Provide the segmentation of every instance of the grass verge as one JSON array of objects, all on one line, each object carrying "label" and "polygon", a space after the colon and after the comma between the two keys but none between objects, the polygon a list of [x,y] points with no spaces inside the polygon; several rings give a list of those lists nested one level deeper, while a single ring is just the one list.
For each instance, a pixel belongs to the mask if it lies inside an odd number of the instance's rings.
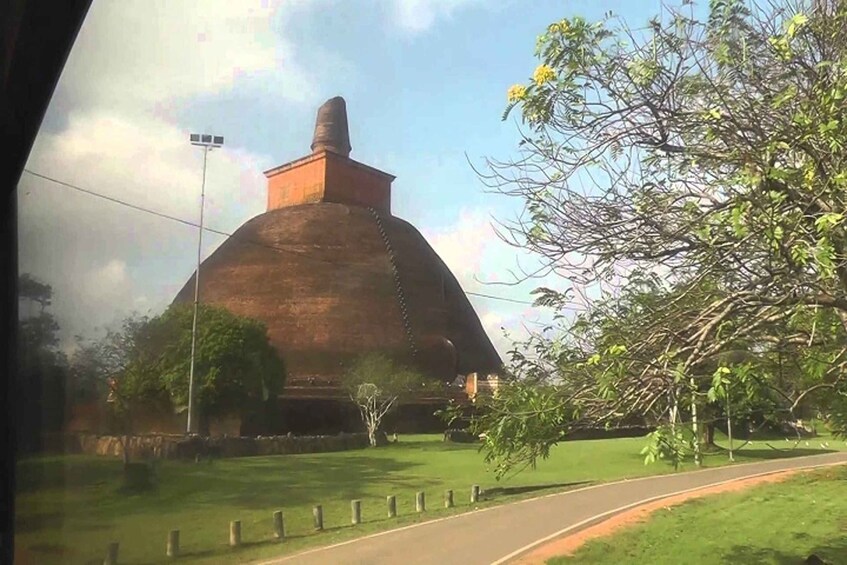
[{"label": "grass verge", "polygon": [[645,524],[630,527],[609,537],[589,541],[571,556],[550,559],[547,565],[616,565],[620,563],[661,565],[665,564],[694,563],[705,565],[729,563],[787,565],[802,564],[812,553],[833,565],[847,562],[847,469],[838,467],[805,473],[782,482],[754,487],[744,492],[721,494],[693,500],[655,512]]},{"label": "grass verge", "polygon": [[[443,443],[439,436],[406,436],[397,444],[381,448],[335,453],[227,459],[209,463],[161,462],[158,471],[158,486],[154,491],[141,494],[121,493],[121,461],[84,456],[40,457],[19,461],[15,548],[21,563],[101,563],[109,541],[119,541],[121,564],[162,563],[169,529],[180,529],[182,561],[189,563],[232,563],[272,557],[319,545],[325,545],[424,520],[571,488],[576,485],[673,472],[673,468],[663,463],[645,466],[639,452],[645,441],[641,438],[565,442],[557,447],[537,469],[497,482],[487,470],[476,446]],[[738,463],[824,452],[817,440],[789,451],[778,451],[756,441],[735,454]],[[273,540],[272,512],[283,510],[288,537],[282,544]],[[227,545],[230,520],[241,520],[244,546],[233,551]],[[326,531],[317,533],[312,530],[312,506],[322,504]],[[351,526],[350,500],[361,499],[364,524]],[[469,497],[472,484],[480,484],[487,495],[485,500],[471,508]],[[387,519],[385,496],[396,495],[399,517]],[[415,492],[427,493],[427,513],[415,514]],[[728,464],[725,453],[706,456],[707,468]],[[443,509],[442,495],[446,489],[454,490],[456,509]],[[830,449],[845,448],[844,442],[830,441]]]}]

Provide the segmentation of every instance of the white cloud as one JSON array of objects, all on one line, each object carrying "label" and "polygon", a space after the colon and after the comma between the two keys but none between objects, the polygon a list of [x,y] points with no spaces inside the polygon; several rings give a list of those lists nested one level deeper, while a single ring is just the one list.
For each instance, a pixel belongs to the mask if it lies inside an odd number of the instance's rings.
[{"label": "white cloud", "polygon": [[490,212],[484,208],[460,211],[458,221],[439,230],[424,230],[425,237],[456,277],[466,293],[478,293],[500,297],[507,300],[492,299],[472,294],[467,297],[473,304],[482,325],[493,344],[503,359],[515,341],[521,341],[528,336],[527,326],[534,327],[538,321],[549,318],[549,313],[530,306],[531,298],[529,291],[539,285],[539,281],[530,280],[514,285],[492,285],[487,283],[496,279],[499,272],[501,282],[513,282],[507,274],[506,278],[501,274],[521,258],[526,264],[531,261],[526,253],[503,242],[495,233]]},{"label": "white cloud", "polygon": [[[163,308],[192,273],[196,251],[197,229],[121,206],[24,173],[19,188],[20,268],[52,284],[56,297],[54,310],[62,323],[64,338],[111,322],[134,311]],[[202,160],[200,151],[186,143],[187,132],[163,122],[106,113],[93,112],[70,115],[66,131],[40,134],[26,167],[86,189],[194,222],[198,221]],[[230,233],[250,217],[263,211],[265,180],[260,171],[268,159],[242,151],[223,148],[208,155],[206,225]],[[223,240],[221,236],[205,235],[205,255]]]},{"label": "white cloud", "polygon": [[294,100],[306,100],[314,88],[308,73],[298,64],[294,47],[282,34],[283,10],[293,7],[291,2],[259,0],[205,0],[201,3],[190,0],[99,0],[94,2],[82,27],[63,74],[63,86],[77,103],[105,105],[112,107],[135,108],[226,90],[240,83],[254,86],[276,96]]},{"label": "white cloud", "polygon": [[503,243],[496,239],[489,216],[484,210],[462,210],[456,223],[440,230],[424,230],[427,240],[455,275],[465,291],[472,290],[479,291],[483,286],[477,278],[482,273],[484,260],[492,248]]},{"label": "white cloud", "polygon": [[566,282],[556,275],[548,275],[543,278],[530,278],[526,276],[538,270],[538,259],[525,250],[509,245],[498,236],[494,226],[495,220],[490,209],[462,209],[456,222],[440,229],[423,229],[427,240],[452,271],[466,291],[504,295],[518,300],[531,301],[529,292],[538,286],[560,287]]},{"label": "white cloud", "polygon": [[417,34],[428,30],[437,20],[450,18],[458,10],[478,2],[478,0],[394,0],[393,14],[397,25],[402,29],[412,34]]},{"label": "white cloud", "polygon": [[96,321],[95,325],[111,322],[113,316],[111,312],[98,307],[102,304],[123,304],[126,310],[134,310],[146,301],[145,297],[139,295],[128,270],[127,263],[120,259],[112,259],[97,267],[85,274],[79,282],[79,290],[76,294],[77,302],[73,307],[86,312],[91,316],[99,317],[99,319],[89,317],[89,322]]},{"label": "white cloud", "polygon": [[552,320],[550,311],[529,306],[504,306],[491,302],[479,310],[481,323],[493,345],[500,355],[504,362],[508,363],[508,352],[514,348],[516,343],[524,342],[531,334],[541,332],[543,328],[549,326]]},{"label": "white cloud", "polygon": [[[188,131],[166,122],[127,115],[94,111],[69,115],[67,128],[59,134],[44,133],[39,136],[28,163],[28,167],[44,174],[146,207],[154,208],[164,213],[196,220],[202,176],[202,151],[187,144]],[[265,181],[260,169],[270,159],[237,149],[222,148],[209,153],[206,185],[208,205],[212,212],[243,214],[248,205],[253,211],[263,202]]]},{"label": "white cloud", "polygon": [[504,331],[506,325],[511,325],[507,319],[499,312],[488,310],[490,311],[479,312],[480,321],[490,340],[502,359],[511,347],[511,340],[506,338]]},{"label": "white cloud", "polygon": [[488,312],[479,318],[485,327],[499,327],[503,321],[503,317],[499,314],[495,312]]},{"label": "white cloud", "polygon": [[[245,97],[269,95],[289,101],[303,101],[312,96],[315,84],[284,33],[293,13],[306,1],[228,0],[95,0],[69,57],[54,98],[55,111],[61,119],[61,131],[41,130],[26,167],[56,179],[166,214],[197,222],[203,153],[187,143],[188,130],[175,122],[173,108],[203,96],[213,96],[236,88]],[[60,321],[65,344],[75,334],[87,334],[134,311],[162,310],[191,275],[196,257],[197,229],[133,210],[24,174],[18,188],[20,268],[54,286],[54,310]],[[209,154],[206,190],[206,226],[230,232],[264,209],[266,181],[260,171],[273,164],[267,157],[229,146]],[[220,236],[204,235],[204,257],[224,239]]]}]

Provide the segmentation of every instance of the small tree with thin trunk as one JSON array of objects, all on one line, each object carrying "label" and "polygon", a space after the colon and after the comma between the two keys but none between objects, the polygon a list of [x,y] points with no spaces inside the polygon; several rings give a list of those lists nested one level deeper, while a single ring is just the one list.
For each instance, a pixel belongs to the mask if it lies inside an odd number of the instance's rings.
[{"label": "small tree with thin trunk", "polygon": [[407,367],[398,364],[384,354],[370,353],[359,358],[345,375],[344,386],[351,399],[358,407],[369,438],[370,445],[375,447],[377,443],[376,436],[384,416],[415,395],[427,389],[427,382],[421,374]]}]

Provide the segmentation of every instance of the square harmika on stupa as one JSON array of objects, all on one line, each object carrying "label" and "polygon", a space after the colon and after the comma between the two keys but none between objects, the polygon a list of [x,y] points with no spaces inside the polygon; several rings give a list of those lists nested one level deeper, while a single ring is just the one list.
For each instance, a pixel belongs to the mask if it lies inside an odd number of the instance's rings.
[{"label": "square harmika on stupa", "polygon": [[[272,428],[300,431],[348,427],[337,414],[345,397],[339,385],[345,370],[357,356],[370,351],[382,351],[418,368],[431,378],[450,383],[460,375],[497,372],[502,363],[463,290],[446,265],[414,226],[391,214],[391,186],[394,176],[351,159],[345,100],[336,96],[319,108],[311,154],[264,172],[268,180],[268,211],[247,222],[201,264],[200,302],[224,307],[237,314],[265,322],[271,341],[285,362],[288,376],[281,400],[285,420]],[[177,295],[175,302],[193,302],[194,276]]]}]

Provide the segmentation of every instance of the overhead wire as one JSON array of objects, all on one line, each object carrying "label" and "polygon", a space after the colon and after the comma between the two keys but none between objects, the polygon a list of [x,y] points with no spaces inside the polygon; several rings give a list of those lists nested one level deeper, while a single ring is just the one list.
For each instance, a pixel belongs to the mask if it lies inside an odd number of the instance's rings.
[{"label": "overhead wire", "polygon": [[[187,226],[200,229],[200,225],[194,222],[132,203],[91,190],[86,189],[24,168],[24,172],[37,177],[86,194],[92,196],[145,213],[151,214],[157,217],[174,221]],[[236,242],[253,245],[313,261],[325,263],[333,263],[330,261],[267,243],[244,237],[237,237]],[[223,236],[227,238],[232,238],[234,234],[203,225],[203,231]]]},{"label": "overhead wire", "polygon": [[[142,206],[111,196],[75,185],[29,169],[24,168],[24,172],[32,176],[79,192],[94,197],[144,213],[199,229],[200,225],[192,221]],[[240,237],[235,241],[254,245],[306,259],[326,263],[332,262],[309,255],[289,250],[281,247],[247,238]],[[465,294],[482,298],[527,305],[534,305],[534,302],[470,291],[465,291]],[[205,226],[203,226],[202,230],[232,239],[234,234]]]}]

